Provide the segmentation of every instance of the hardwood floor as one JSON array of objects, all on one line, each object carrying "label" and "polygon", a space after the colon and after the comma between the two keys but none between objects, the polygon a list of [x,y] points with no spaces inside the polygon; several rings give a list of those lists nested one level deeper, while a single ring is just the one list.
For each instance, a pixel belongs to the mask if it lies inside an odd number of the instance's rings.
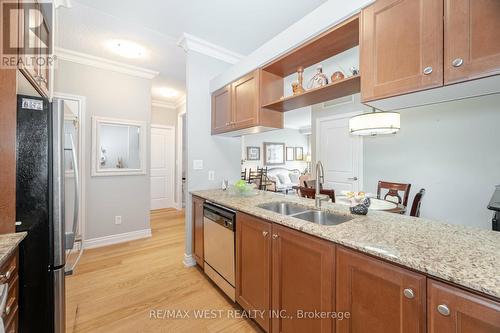
[{"label": "hardwood floor", "polygon": [[[187,269],[182,262],[184,251],[184,215],[176,211],[162,211],[151,212],[152,238],[95,249],[86,250],[74,275],[67,278],[66,285],[67,333],[86,332],[185,332],[260,332],[259,328],[250,320],[241,318],[228,318],[238,306],[232,304],[206,277],[201,270],[193,267]],[[190,315],[189,319],[155,319],[152,313],[156,310],[188,310]],[[194,310],[222,310],[222,316],[212,319],[195,319]],[[157,317],[164,317],[165,312],[155,312]]]}]

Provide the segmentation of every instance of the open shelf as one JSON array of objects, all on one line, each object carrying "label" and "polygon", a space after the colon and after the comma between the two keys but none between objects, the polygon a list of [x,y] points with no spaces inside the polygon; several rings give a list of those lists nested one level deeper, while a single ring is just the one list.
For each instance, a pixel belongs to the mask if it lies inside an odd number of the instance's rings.
[{"label": "open shelf", "polygon": [[357,15],[341,23],[311,40],[284,55],[262,68],[265,71],[281,77],[285,77],[291,74],[296,73],[299,66],[306,68],[349,49],[359,45],[359,15]]},{"label": "open shelf", "polygon": [[299,95],[286,97],[285,98],[262,106],[265,109],[284,112],[330,100],[354,94],[360,92],[360,76],[356,75],[342,80],[331,83],[325,86],[309,90]]}]

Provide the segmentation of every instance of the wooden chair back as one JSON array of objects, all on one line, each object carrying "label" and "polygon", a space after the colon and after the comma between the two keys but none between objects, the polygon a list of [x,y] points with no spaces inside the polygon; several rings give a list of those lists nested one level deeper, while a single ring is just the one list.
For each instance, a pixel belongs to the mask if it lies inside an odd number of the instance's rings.
[{"label": "wooden chair back", "polygon": [[[397,198],[397,203],[405,206],[406,207],[408,203],[408,199],[410,191],[411,184],[400,183],[396,183],[383,181],[379,181],[377,191],[377,198],[381,200],[381,193],[382,189],[387,190],[387,192],[383,198],[384,200],[395,201],[386,198],[393,197]],[[402,192],[402,196],[400,196],[400,192]]]},{"label": "wooden chair back", "polygon": [[[314,188],[302,187],[298,187],[298,192],[300,196],[306,198],[315,199],[316,190]],[[332,189],[320,189],[320,194],[328,195],[332,201],[334,204],[335,202],[335,191]]]},{"label": "wooden chair back", "polygon": [[268,178],[267,177],[267,168],[257,168],[257,171],[252,171],[250,168],[249,172],[248,181],[250,183],[254,183],[256,184],[258,189],[261,190],[266,190],[266,186]]},{"label": "wooden chair back", "polygon": [[416,217],[420,217],[420,210],[423,196],[424,196],[426,191],[425,189],[421,189],[415,196],[412,206],[410,214],[410,216]]},{"label": "wooden chair back", "polygon": [[246,182],[247,178],[247,170],[245,167],[245,169],[241,171],[241,180],[245,180]]},{"label": "wooden chair back", "polygon": [[[301,186],[303,186],[307,188],[313,188],[314,190],[316,181],[315,179],[308,179],[310,180],[305,180],[303,185],[302,183]],[[322,189],[323,188],[323,184],[320,184],[320,188]]]}]

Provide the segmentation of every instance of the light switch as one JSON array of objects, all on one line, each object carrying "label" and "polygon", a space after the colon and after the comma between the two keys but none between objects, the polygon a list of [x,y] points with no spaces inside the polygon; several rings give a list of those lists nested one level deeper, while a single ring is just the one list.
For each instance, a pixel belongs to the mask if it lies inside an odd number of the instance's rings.
[{"label": "light switch", "polygon": [[203,160],[193,160],[193,169],[196,170],[203,170]]},{"label": "light switch", "polygon": [[208,172],[208,180],[211,181],[215,180],[215,171],[212,170]]}]

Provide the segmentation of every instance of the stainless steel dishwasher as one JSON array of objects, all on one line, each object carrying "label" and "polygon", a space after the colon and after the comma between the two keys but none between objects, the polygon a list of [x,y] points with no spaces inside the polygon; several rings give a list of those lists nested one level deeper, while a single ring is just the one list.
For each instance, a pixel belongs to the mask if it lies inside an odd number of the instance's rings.
[{"label": "stainless steel dishwasher", "polygon": [[204,204],[204,271],[211,280],[220,287],[223,292],[231,299],[235,302],[235,236],[236,216],[235,212],[208,202]]}]

